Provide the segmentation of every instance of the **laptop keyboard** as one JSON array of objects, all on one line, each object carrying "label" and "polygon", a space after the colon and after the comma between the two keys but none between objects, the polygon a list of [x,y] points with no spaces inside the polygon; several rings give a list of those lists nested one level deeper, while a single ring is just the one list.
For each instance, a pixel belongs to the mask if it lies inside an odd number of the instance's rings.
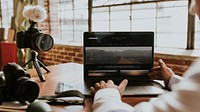
[{"label": "laptop keyboard", "polygon": [[[152,81],[128,81],[128,85],[131,86],[154,86],[154,82]],[[95,82],[91,81],[89,84],[91,87],[91,85],[94,86],[96,82],[101,82],[99,81],[93,81]],[[120,81],[116,80],[115,79],[114,84],[119,85],[121,83],[121,79]]]}]

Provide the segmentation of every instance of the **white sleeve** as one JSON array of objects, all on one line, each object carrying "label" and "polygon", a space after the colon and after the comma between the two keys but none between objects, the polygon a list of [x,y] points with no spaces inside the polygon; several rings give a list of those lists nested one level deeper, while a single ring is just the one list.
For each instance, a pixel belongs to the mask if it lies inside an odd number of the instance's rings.
[{"label": "white sleeve", "polygon": [[200,105],[200,68],[199,70],[200,64],[200,60],[199,63],[194,64],[183,76],[185,77],[183,78],[178,77],[180,76],[175,76],[170,80],[173,85],[171,85],[171,91],[163,94],[159,96],[154,100],[152,100],[149,102],[144,102],[139,104],[134,107],[135,111],[140,112],[199,112],[200,108],[199,103]]},{"label": "white sleeve", "polygon": [[[184,80],[179,82],[179,83],[172,86],[172,91],[170,92],[165,93],[159,96],[155,99],[148,102],[144,102],[137,104],[134,108],[136,112],[199,112],[200,108],[199,104],[200,104],[200,82],[200,78],[196,81],[189,79],[184,79]],[[199,75],[200,77],[200,74]]]},{"label": "white sleeve", "polygon": [[171,91],[163,94],[159,96],[155,99],[148,102],[143,102],[138,104],[133,108],[129,105],[122,102],[121,99],[120,95],[118,90],[113,88],[108,88],[100,90],[96,93],[94,100],[93,107],[94,112],[130,112],[128,111],[135,112],[199,112],[200,108],[199,103],[200,105],[200,68],[199,70],[200,64],[200,60],[195,64],[184,74],[184,79],[181,79],[181,78],[177,76],[173,76],[170,83],[174,85],[171,86]]},{"label": "white sleeve", "polygon": [[93,112],[132,112],[134,111],[133,107],[123,102],[122,102],[120,94],[118,90],[114,88],[104,88],[106,89],[102,89],[98,91],[95,95],[93,103]]},{"label": "white sleeve", "polygon": [[173,75],[170,80],[168,86],[170,89],[171,89],[173,85],[178,83],[179,82],[185,78],[182,77],[177,75]]},{"label": "white sleeve", "polygon": [[199,104],[200,104],[200,77],[200,72],[199,72],[192,77],[183,79],[178,83],[173,85],[172,87],[172,91],[168,92],[165,93],[159,96],[155,99],[148,102],[144,102],[137,104],[134,108],[129,105],[122,102],[121,99],[119,92],[117,89],[109,88],[98,91],[95,96],[93,106],[93,112],[199,112],[200,108]]}]

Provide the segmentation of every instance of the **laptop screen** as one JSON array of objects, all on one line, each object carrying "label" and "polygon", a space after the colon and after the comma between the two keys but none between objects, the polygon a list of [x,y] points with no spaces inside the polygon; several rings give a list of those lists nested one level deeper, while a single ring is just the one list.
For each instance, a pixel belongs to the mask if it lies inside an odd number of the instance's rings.
[{"label": "laptop screen", "polygon": [[84,35],[84,76],[89,77],[122,77],[143,76],[149,73],[149,70],[153,67],[154,41],[154,33],[152,32],[85,32]]}]

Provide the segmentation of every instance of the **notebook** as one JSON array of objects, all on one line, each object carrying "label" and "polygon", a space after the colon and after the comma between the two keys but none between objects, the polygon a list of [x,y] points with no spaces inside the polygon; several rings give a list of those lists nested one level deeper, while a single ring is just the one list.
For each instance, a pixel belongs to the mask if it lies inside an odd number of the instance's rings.
[{"label": "notebook", "polygon": [[84,81],[71,84],[67,84],[63,87],[77,89],[85,95],[91,95],[89,88],[95,85],[95,83],[102,80],[106,81],[110,79],[114,81],[115,84],[119,84],[123,79],[128,79],[128,84],[126,89],[123,95],[125,96],[140,95],[157,95],[161,94],[165,91],[160,83],[150,80],[148,74],[153,66],[154,60],[154,32],[84,32],[83,36],[84,46],[83,44],[84,54],[84,60],[83,69]]}]

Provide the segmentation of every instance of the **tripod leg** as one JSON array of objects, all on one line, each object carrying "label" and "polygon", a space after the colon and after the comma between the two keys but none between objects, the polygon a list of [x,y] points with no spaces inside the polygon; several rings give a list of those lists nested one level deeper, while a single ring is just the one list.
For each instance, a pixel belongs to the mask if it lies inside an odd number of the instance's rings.
[{"label": "tripod leg", "polygon": [[21,67],[24,67],[33,60],[30,60]]},{"label": "tripod leg", "polygon": [[36,70],[41,81],[42,82],[46,81],[45,80],[44,74],[42,72],[40,68],[40,66],[38,62],[38,60],[33,60],[33,63]]},{"label": "tripod leg", "polygon": [[50,73],[50,71],[39,59],[38,61],[41,67],[42,67],[48,72],[46,73]]}]

